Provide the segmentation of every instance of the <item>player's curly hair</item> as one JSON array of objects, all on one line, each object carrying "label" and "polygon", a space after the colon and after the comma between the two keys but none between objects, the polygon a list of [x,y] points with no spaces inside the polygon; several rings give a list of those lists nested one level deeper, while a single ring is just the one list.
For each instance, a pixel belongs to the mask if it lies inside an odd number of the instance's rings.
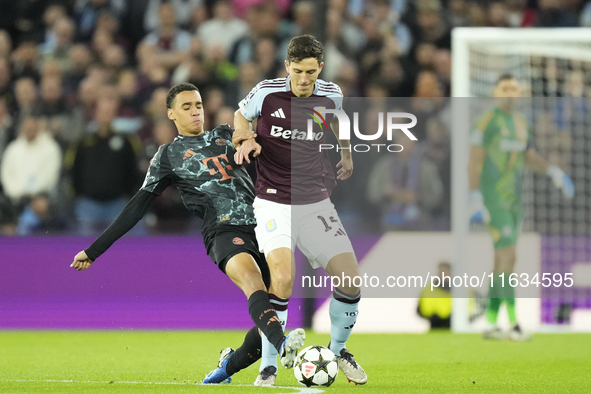
[{"label": "player's curly hair", "polygon": [[299,62],[306,58],[316,58],[319,64],[323,62],[324,52],[324,48],[321,42],[311,35],[303,35],[292,38],[289,44],[287,52],[287,59],[290,63],[293,61]]},{"label": "player's curly hair", "polygon": [[178,94],[184,91],[195,91],[199,92],[199,89],[194,85],[190,83],[179,83],[179,84],[172,86],[168,92],[166,99],[166,103],[167,109],[171,109],[172,103]]}]

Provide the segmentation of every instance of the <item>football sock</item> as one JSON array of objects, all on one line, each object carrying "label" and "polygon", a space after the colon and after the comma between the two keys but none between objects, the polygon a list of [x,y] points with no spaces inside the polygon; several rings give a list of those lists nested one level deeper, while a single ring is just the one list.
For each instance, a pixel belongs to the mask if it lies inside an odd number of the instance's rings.
[{"label": "football sock", "polygon": [[496,325],[499,310],[503,299],[500,297],[502,289],[502,279],[498,277],[498,273],[493,273],[493,278],[490,284],[488,295],[487,310],[486,309],[487,319],[488,323],[492,326]]},{"label": "football sock", "polygon": [[[262,338],[262,357],[259,371],[262,371],[266,367],[270,365],[277,368],[277,356],[281,347],[283,340],[281,342],[273,344],[273,342],[268,340],[264,335]],[[277,316],[282,327],[282,329],[285,329],[288,312],[288,305],[289,299],[285,299],[278,297],[273,294],[268,295],[271,305],[275,308]]]},{"label": "football sock", "polygon": [[[506,286],[504,290],[504,300],[506,304],[508,315],[511,326],[514,326],[517,322],[515,307],[515,288],[511,286]],[[507,278],[512,273],[507,273],[505,277]]]},{"label": "football sock", "polygon": [[331,331],[330,350],[337,355],[340,355],[340,351],[346,347],[346,342],[350,336],[357,319],[360,296],[360,292],[352,296],[344,293],[337,288],[334,291],[329,307],[329,313],[331,321]]},{"label": "football sock", "polygon": [[261,358],[261,338],[258,327],[254,326],[248,331],[242,344],[231,357],[228,362],[226,367],[226,371],[230,376],[253,364]]},{"label": "football sock", "polygon": [[260,290],[253,293],[248,300],[249,310],[251,317],[255,324],[261,331],[275,348],[279,349],[284,340],[283,328],[275,310],[269,299],[269,295],[264,290]]}]

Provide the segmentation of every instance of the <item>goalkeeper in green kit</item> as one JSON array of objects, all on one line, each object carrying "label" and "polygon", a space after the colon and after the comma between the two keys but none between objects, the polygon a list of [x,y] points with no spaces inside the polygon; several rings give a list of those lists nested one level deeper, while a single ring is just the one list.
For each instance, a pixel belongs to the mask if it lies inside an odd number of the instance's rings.
[{"label": "goalkeeper in green kit", "polygon": [[[515,289],[508,285],[508,277],[514,270],[516,258],[516,244],[518,230],[522,215],[521,202],[521,184],[524,166],[539,174],[545,174],[550,177],[555,187],[562,190],[564,197],[571,199],[574,195],[574,187],[569,177],[558,167],[547,163],[532,146],[530,125],[524,116],[516,110],[517,97],[521,95],[519,83],[512,75],[505,74],[499,78],[492,93],[496,100],[496,107],[481,115],[470,134],[470,149],[468,171],[468,178],[470,191],[469,204],[472,221],[481,221],[487,224],[493,238],[495,251],[494,258],[493,279],[489,288],[487,307],[487,315],[488,326],[484,333],[484,338],[499,339],[527,340],[531,337],[522,331],[517,321],[515,310]],[[505,301],[511,326],[508,334],[503,332],[496,324],[500,307]],[[499,275],[505,273],[504,287]]]}]

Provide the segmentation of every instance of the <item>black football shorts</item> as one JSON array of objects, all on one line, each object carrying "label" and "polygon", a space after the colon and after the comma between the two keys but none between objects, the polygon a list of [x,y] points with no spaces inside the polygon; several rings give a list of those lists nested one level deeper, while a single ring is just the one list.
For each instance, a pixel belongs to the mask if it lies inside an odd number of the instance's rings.
[{"label": "black football shorts", "polygon": [[266,261],[264,255],[260,253],[254,230],[254,225],[251,226],[219,226],[212,230],[204,240],[208,255],[212,261],[216,263],[221,271],[225,273],[225,268],[228,261],[237,254],[244,253],[250,254],[255,260],[261,271],[267,289],[270,285],[270,272]]}]

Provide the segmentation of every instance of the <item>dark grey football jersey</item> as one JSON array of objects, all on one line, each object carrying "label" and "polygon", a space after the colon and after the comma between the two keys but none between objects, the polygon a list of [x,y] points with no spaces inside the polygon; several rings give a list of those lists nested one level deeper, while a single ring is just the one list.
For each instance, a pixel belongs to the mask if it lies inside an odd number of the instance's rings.
[{"label": "dark grey football jersey", "polygon": [[236,165],[234,158],[235,150],[231,142],[233,131],[228,125],[221,125],[199,136],[179,136],[172,142],[161,146],[151,161],[149,169],[141,189],[158,195],[171,184],[176,184],[186,208],[204,220],[203,229],[204,234],[217,225],[256,225],[252,205],[254,198],[254,185],[246,170],[241,166]]}]

